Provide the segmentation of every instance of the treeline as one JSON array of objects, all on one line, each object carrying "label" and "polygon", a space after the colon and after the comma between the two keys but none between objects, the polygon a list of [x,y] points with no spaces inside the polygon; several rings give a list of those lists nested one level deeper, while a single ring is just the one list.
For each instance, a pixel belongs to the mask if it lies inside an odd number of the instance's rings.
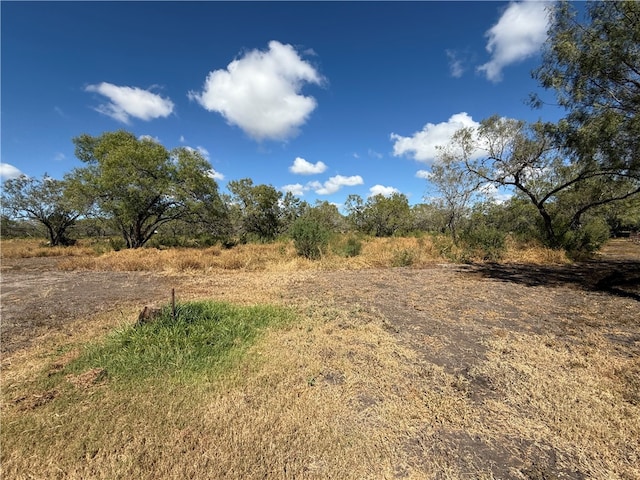
[{"label": "treeline", "polygon": [[[53,245],[69,245],[75,236],[117,235],[122,239],[119,247],[138,248],[148,244],[176,245],[221,243],[227,246],[250,241],[268,242],[285,235],[294,239],[299,253],[311,257],[321,255],[331,234],[353,232],[378,236],[407,235],[417,232],[448,233],[454,243],[499,253],[507,236],[577,253],[592,252],[611,236],[640,228],[640,1],[588,2],[584,21],[579,20],[571,2],[557,2],[550,11],[552,21],[540,66],[532,73],[541,86],[555,94],[555,101],[567,114],[557,123],[539,122],[531,123],[495,116],[482,121],[479,127],[460,129],[442,149],[428,176],[434,193],[428,203],[410,206],[407,197],[399,193],[389,196],[347,197],[343,213],[327,201],[311,204],[268,185],[257,185],[249,178],[228,182],[229,195],[220,193],[209,163],[196,151],[185,147],[169,150],[157,143],[122,130],[96,136],[82,135],[74,139],[75,155],[85,164],[62,179],[21,177],[4,183],[2,195],[2,235],[27,233],[39,225]],[[497,192],[506,189],[514,195],[502,203],[488,200]],[[531,105],[536,108],[545,102],[533,95]]]}]

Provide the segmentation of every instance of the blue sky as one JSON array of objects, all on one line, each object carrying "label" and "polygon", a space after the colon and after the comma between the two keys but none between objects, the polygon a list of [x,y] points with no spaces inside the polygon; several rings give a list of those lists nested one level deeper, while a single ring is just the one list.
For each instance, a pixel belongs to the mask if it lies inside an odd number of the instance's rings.
[{"label": "blue sky", "polygon": [[538,65],[548,22],[544,3],[535,1],[499,2],[2,2],[1,7],[1,129],[2,179],[19,174],[60,177],[83,164],[75,158],[72,138],[84,133],[95,135],[123,128],[139,136],[148,135],[169,148],[184,146],[200,150],[210,162],[223,192],[228,181],[247,177],[293,193],[312,203],[317,199],[342,204],[349,194],[404,192],[412,204],[422,202],[429,186],[424,174],[434,161],[434,145],[443,144],[456,129],[495,114],[531,121],[557,119],[556,109],[533,110],[525,103],[530,93],[540,90],[529,72]]}]

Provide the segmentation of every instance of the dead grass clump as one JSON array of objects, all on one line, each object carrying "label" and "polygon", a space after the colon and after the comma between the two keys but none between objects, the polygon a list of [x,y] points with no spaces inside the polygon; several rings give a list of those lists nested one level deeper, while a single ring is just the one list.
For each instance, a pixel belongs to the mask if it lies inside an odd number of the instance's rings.
[{"label": "dead grass clump", "polygon": [[3,240],[0,244],[0,258],[22,258],[45,257],[78,257],[95,255],[94,250],[85,242],[79,241],[76,245],[67,247],[60,246],[52,247],[47,245],[45,240],[31,239],[9,239]]},{"label": "dead grass clump", "polygon": [[512,237],[507,237],[505,251],[502,258],[502,263],[522,263],[543,265],[556,264],[567,264],[571,261],[567,256],[565,251],[561,250],[553,249],[539,245],[523,244],[516,241]]}]

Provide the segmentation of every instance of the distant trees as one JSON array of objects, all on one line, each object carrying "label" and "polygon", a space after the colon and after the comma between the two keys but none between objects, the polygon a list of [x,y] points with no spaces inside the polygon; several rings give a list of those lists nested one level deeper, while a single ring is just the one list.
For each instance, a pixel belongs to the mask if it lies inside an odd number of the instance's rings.
[{"label": "distant trees", "polygon": [[227,186],[232,196],[228,199],[235,224],[236,232],[243,241],[252,238],[262,241],[267,241],[275,239],[279,232],[280,220],[280,201],[283,194],[270,185],[255,185],[250,178],[231,181]]},{"label": "distant trees", "polygon": [[69,230],[76,222],[80,216],[87,212],[87,204],[72,196],[66,189],[67,182],[54,179],[45,174],[41,179],[33,178],[23,175],[17,178],[8,180],[3,184],[2,198],[3,218],[26,219],[36,221],[44,227],[51,246],[66,246],[74,242],[69,236]]},{"label": "distant trees", "polygon": [[[607,220],[602,216],[615,210],[612,206],[620,202],[633,204],[640,191],[640,63],[640,3],[627,1],[613,2],[594,2],[587,4],[588,22],[578,22],[573,5],[564,0],[556,5],[542,63],[533,73],[543,87],[554,91],[558,102],[568,113],[556,124],[538,122],[533,124],[496,116],[483,120],[479,127],[460,129],[441,153],[439,161],[433,166],[431,180],[439,191],[443,207],[448,213],[448,228],[456,240],[457,224],[475,194],[490,186],[511,188],[520,200],[526,200],[534,207],[544,243],[552,247],[562,247],[572,251],[593,250],[608,238],[612,217]],[[531,104],[541,105],[540,97],[534,96]]]},{"label": "distant trees", "polygon": [[75,198],[91,199],[98,213],[113,223],[121,233],[128,248],[137,248],[146,244],[160,226],[175,220],[208,222],[216,235],[217,221],[224,213],[223,205],[219,197],[215,180],[211,177],[211,166],[198,152],[183,148],[168,151],[165,147],[151,140],[137,138],[131,133],[121,130],[114,132],[108,132],[96,137],[84,134],[73,140],[76,146],[76,156],[88,166],[74,170],[68,177],[69,188]]},{"label": "distant trees", "polygon": [[358,231],[380,237],[391,236],[408,232],[411,228],[411,210],[406,195],[399,193],[394,193],[388,196],[379,194],[369,197],[366,202],[358,195],[349,195],[345,205],[351,225]]}]

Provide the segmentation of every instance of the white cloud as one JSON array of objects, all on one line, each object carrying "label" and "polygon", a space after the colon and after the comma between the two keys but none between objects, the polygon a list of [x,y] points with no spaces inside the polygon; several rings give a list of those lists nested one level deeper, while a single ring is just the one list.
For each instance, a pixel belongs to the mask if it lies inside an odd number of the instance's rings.
[{"label": "white cloud", "polygon": [[323,173],[327,169],[327,165],[320,161],[313,164],[300,157],[296,157],[294,161],[293,165],[289,167],[289,171],[296,174],[305,175],[310,175]]},{"label": "white cloud", "polygon": [[395,193],[399,193],[399,190],[393,187],[377,184],[369,189],[370,196],[382,195],[388,197]]},{"label": "white cloud", "polygon": [[66,159],[66,155],[64,153],[60,152],[57,152],[54,157],[54,161],[63,161]]},{"label": "white cloud", "polygon": [[427,123],[421,131],[415,133],[410,137],[405,137],[392,133],[390,137],[394,142],[393,156],[398,156],[407,155],[420,162],[431,163],[437,158],[438,150],[436,147],[445,147],[450,141],[452,137],[458,130],[468,127],[477,128],[480,124],[474,121],[466,112],[462,112],[453,115],[445,122],[437,124]]},{"label": "white cloud", "polygon": [[368,155],[373,158],[380,159],[384,158],[382,157],[384,156],[380,153],[372,149],[368,149]]},{"label": "white cloud", "polygon": [[129,124],[132,117],[147,121],[152,119],[169,116],[173,112],[174,104],[170,99],[162,97],[149,91],[134,87],[118,86],[105,82],[95,85],[90,85],[85,88],[85,91],[98,93],[108,98],[110,102],[106,104],[99,105],[95,110],[125,124]]},{"label": "white cloud", "polygon": [[285,186],[281,187],[281,191],[286,192],[291,192],[293,195],[298,196],[303,196],[305,191],[309,189],[298,183],[294,184],[284,185]]},{"label": "white cloud", "polygon": [[208,161],[210,160],[210,155],[209,151],[205,148],[201,146],[198,146],[195,148],[188,146],[183,147],[190,152],[195,152],[199,153],[202,157]]},{"label": "white cloud", "polygon": [[431,172],[427,170],[418,170],[415,176],[418,178],[429,180],[433,175],[432,172]]},{"label": "white cloud", "polygon": [[20,177],[23,173],[17,168],[10,164],[6,163],[0,163],[0,180],[5,180],[12,179]]},{"label": "white cloud", "polygon": [[209,169],[208,175],[215,180],[219,181],[224,180],[225,176],[221,173],[213,169],[211,169],[210,171]]},{"label": "white cloud", "polygon": [[305,83],[319,84],[323,83],[323,78],[312,65],[302,60],[294,48],[276,41],[270,41],[268,51],[251,50],[242,57],[231,62],[226,68],[210,72],[205,81],[202,92],[189,91],[188,95],[190,99],[195,100],[208,111],[220,113],[229,124],[238,126],[250,136],[257,140],[269,139],[282,140],[295,136],[300,128],[305,122],[318,103],[313,97],[301,95],[300,91]]},{"label": "white cloud", "polygon": [[494,184],[486,183],[479,187],[479,191],[489,199],[489,200],[499,204],[502,204],[509,200],[513,195],[512,193],[500,190]]},{"label": "white cloud", "polygon": [[487,31],[485,35],[489,38],[486,49],[491,55],[490,61],[478,67],[478,71],[483,72],[489,81],[496,82],[502,80],[502,69],[508,65],[521,61],[538,53],[546,39],[549,26],[549,15],[547,9],[548,3],[534,0],[526,0],[526,1],[510,3],[496,24]]},{"label": "white cloud", "polygon": [[455,78],[459,78],[463,75],[464,71],[463,61],[459,57],[458,53],[455,51],[447,49],[445,52],[449,60],[449,67],[451,76]]},{"label": "white cloud", "polygon": [[143,140],[144,140],[150,141],[158,144],[162,144],[161,143],[160,139],[156,136],[147,135],[143,134],[138,137],[138,140],[142,141]]},{"label": "white cloud", "polygon": [[351,186],[362,185],[364,182],[362,177],[358,175],[346,177],[341,175],[337,175],[329,178],[329,179],[323,183],[317,182],[310,182],[306,185],[315,191],[316,194],[323,195],[329,195],[335,193],[344,186]]},{"label": "white cloud", "polygon": [[186,141],[184,136],[182,134],[179,138],[180,143],[185,143],[185,141]]}]

